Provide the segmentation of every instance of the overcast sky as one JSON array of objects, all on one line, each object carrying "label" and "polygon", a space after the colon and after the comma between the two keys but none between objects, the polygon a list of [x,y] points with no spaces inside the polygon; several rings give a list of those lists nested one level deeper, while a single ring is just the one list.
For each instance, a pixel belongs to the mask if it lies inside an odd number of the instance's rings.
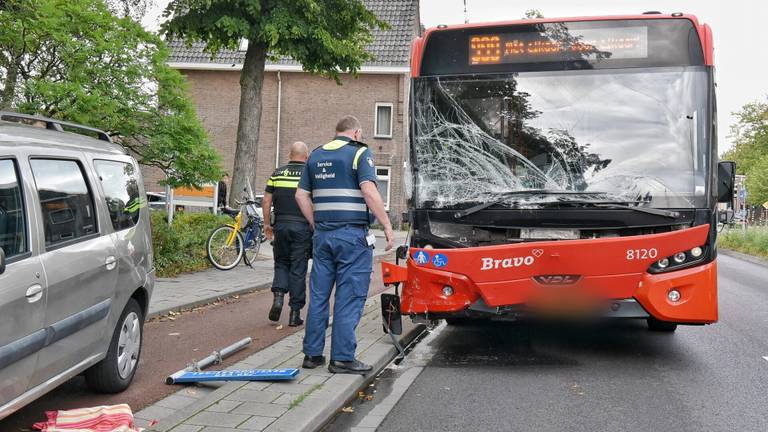
[{"label": "overcast sky", "polygon": [[[560,17],[594,15],[634,14],[650,10],[657,10],[665,13],[682,12],[697,15],[700,20],[709,24],[713,28],[715,48],[715,62],[717,70],[720,147],[721,152],[730,146],[729,127],[733,122],[732,112],[740,109],[745,103],[765,98],[768,93],[768,33],[765,28],[768,24],[768,0],[610,0],[538,0],[534,2],[527,2],[504,0],[467,0],[468,17],[471,22],[484,22],[522,18],[527,9],[534,7],[548,17]],[[464,22],[464,0],[421,0],[421,21],[427,28],[440,24],[454,24]],[[145,26],[156,29],[160,13],[169,0],[155,0],[157,7],[145,18]]]}]

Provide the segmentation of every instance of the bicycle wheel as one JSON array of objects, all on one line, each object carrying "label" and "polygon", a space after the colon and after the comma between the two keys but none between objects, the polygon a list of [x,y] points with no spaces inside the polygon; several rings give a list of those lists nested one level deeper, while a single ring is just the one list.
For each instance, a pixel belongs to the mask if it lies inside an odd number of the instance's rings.
[{"label": "bicycle wheel", "polygon": [[[242,258],[244,249],[242,236],[240,232],[235,230],[232,226],[225,225],[215,229],[209,236],[207,244],[207,252],[210,262],[217,268],[221,270],[229,270],[235,267],[239,263]],[[230,238],[234,235],[234,238]]]},{"label": "bicycle wheel", "polygon": [[257,259],[259,254],[261,243],[260,239],[263,230],[261,226],[256,225],[252,229],[251,233],[247,236],[249,239],[248,244],[246,245],[243,258],[246,265],[253,267],[253,266]]}]

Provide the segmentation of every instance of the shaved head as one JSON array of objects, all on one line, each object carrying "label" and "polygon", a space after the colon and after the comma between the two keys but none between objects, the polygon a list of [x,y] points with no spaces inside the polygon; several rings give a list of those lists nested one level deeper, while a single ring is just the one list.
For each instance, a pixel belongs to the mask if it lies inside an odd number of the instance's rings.
[{"label": "shaved head", "polygon": [[309,154],[308,146],[304,142],[298,141],[292,144],[290,148],[289,159],[299,161],[307,161]]}]

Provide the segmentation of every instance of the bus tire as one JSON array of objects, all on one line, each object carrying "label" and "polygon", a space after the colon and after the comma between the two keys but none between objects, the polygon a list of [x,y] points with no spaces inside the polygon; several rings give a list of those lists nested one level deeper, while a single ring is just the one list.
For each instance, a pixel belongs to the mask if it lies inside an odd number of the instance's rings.
[{"label": "bus tire", "polygon": [[666,332],[670,333],[675,331],[677,328],[677,324],[671,322],[661,321],[654,318],[648,318],[647,321],[648,328],[650,331],[661,332]]}]

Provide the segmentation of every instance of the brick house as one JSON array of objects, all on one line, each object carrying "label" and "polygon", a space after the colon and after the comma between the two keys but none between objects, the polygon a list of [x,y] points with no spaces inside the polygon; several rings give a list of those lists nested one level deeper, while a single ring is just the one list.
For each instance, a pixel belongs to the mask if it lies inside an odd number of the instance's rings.
[{"label": "brick house", "polygon": [[[367,7],[391,26],[387,31],[374,31],[374,41],[368,49],[375,58],[363,65],[357,77],[342,76],[342,86],[329,79],[304,72],[299,64],[289,59],[273,62],[267,61],[262,97],[263,108],[259,141],[258,159],[253,164],[255,186],[262,191],[267,178],[277,165],[287,162],[288,147],[295,141],[305,141],[311,149],[332,140],[336,121],[345,114],[356,115],[363,125],[365,140],[374,153],[381,192],[394,223],[398,223],[405,206],[402,177],[408,130],[408,115],[410,43],[420,29],[418,0],[363,0]],[[234,164],[240,87],[239,78],[245,54],[243,50],[221,52],[213,59],[203,51],[204,44],[195,44],[191,47],[180,41],[171,41],[169,64],[186,76],[197,111],[208,133],[212,144],[222,156],[224,167],[231,174]],[[162,190],[157,184],[161,174],[152,170],[145,170],[147,190]]]}]

